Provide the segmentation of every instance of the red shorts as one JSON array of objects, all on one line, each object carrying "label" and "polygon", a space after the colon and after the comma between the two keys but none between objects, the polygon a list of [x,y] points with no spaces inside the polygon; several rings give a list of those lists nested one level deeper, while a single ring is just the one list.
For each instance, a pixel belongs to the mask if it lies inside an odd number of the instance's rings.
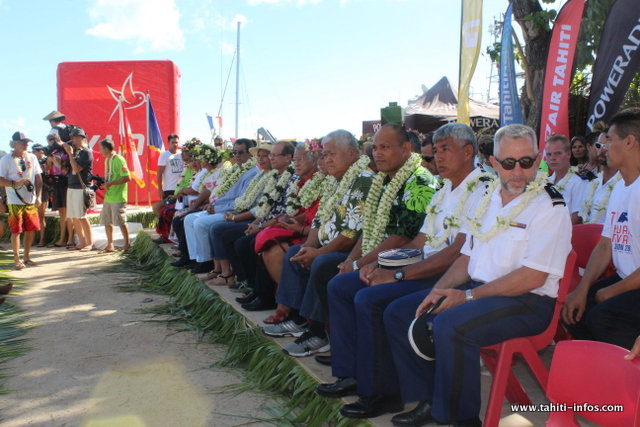
[{"label": "red shorts", "polygon": [[24,231],[28,232],[39,231],[40,229],[39,219],[36,205],[19,205],[9,204],[8,207],[9,212],[8,223],[10,230],[12,234],[20,234]]}]

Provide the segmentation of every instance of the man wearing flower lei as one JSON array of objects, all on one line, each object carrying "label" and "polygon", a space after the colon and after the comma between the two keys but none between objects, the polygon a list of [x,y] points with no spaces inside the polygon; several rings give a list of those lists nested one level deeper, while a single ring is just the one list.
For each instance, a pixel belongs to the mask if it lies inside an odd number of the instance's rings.
[{"label": "man wearing flower lei", "polygon": [[[354,273],[339,275],[329,283],[327,304],[330,312],[332,351],[331,362],[333,373],[338,379],[335,383],[318,385],[317,393],[326,397],[342,397],[356,392],[364,400],[357,406],[360,410],[357,415],[368,418],[384,414],[392,406],[399,403],[397,378],[385,332],[383,318],[387,305],[398,298],[410,295],[414,303],[413,312],[424,299],[430,289],[458,257],[467,235],[459,230],[466,227],[466,218],[472,217],[491,179],[491,175],[474,166],[477,147],[475,134],[469,126],[461,123],[443,125],[431,138],[435,162],[441,173],[440,177],[445,179],[443,188],[438,191],[427,208],[427,216],[420,232],[405,248],[423,249],[424,261],[394,270],[378,268],[377,261],[360,268],[359,277]],[[345,416],[353,416],[354,409],[350,406],[345,409]]]},{"label": "man wearing flower lei", "polygon": [[588,188],[589,182],[586,176],[580,176],[576,167],[570,167],[571,151],[570,141],[564,135],[551,135],[546,142],[545,149],[545,160],[550,170],[554,172],[548,179],[555,185],[558,191],[562,194],[571,215],[572,224],[579,224],[581,221],[580,217],[581,205],[585,199]]},{"label": "man wearing flower lei", "polygon": [[[274,301],[275,285],[279,282],[281,269],[287,249],[292,245],[301,243],[305,240],[318,208],[319,200],[324,174],[318,170],[320,149],[319,144],[298,143],[294,154],[295,180],[288,188],[286,200],[287,210],[287,215],[282,215],[277,218],[277,223],[260,231],[256,237],[255,252],[249,255],[253,257],[262,256],[263,263],[256,263],[256,269],[254,277],[248,277],[248,285],[254,295],[270,301]],[[268,318],[265,323],[279,323],[287,317],[288,307],[283,306],[272,317]]]},{"label": "man wearing flower lei", "polygon": [[585,200],[582,206],[581,213],[581,217],[582,223],[605,223],[605,215],[609,200],[613,189],[617,183],[621,178],[617,168],[609,167],[606,154],[607,129],[598,135],[597,142],[594,144],[597,148],[597,160],[601,171],[596,179],[590,182]]},{"label": "man wearing flower lei", "polygon": [[[571,223],[567,208],[555,188],[548,183],[546,174],[538,169],[541,157],[538,152],[535,132],[525,125],[510,125],[502,128],[495,134],[495,151],[490,160],[500,179],[491,184],[472,217],[467,220],[466,240],[459,256],[412,314],[415,304],[407,304],[404,297],[387,306],[384,319],[403,402],[420,401],[413,410],[395,416],[391,421],[398,426],[419,426],[434,421],[462,426],[480,426],[480,348],[518,337],[536,335],[548,328],[552,318],[559,285],[571,247]],[[435,353],[416,355],[424,343],[406,336],[410,323],[423,314],[412,327],[426,329],[432,324]]]},{"label": "man wearing flower lei", "polygon": [[[640,109],[628,109],[617,114],[610,120],[607,135],[606,154],[609,167],[618,168],[622,178],[612,191],[608,206],[601,238],[592,253],[581,281],[576,289],[568,295],[563,307],[562,318],[571,334],[577,339],[593,340],[605,342],[631,349],[640,329],[640,216]],[[612,261],[616,271],[614,275],[598,280]]]},{"label": "man wearing flower lei", "polygon": [[[262,332],[273,337],[294,336],[298,338],[283,349],[284,353],[294,356],[307,356],[314,353],[328,351],[330,347],[325,331],[324,316],[314,290],[314,283],[326,283],[338,273],[338,264],[346,259],[349,252],[356,243],[362,229],[365,201],[373,180],[374,174],[368,167],[370,157],[360,154],[358,142],[350,132],[341,129],[328,133],[322,140],[327,171],[338,183],[336,189],[323,197],[307,239],[302,245],[291,246],[286,252],[276,296],[276,303],[290,308],[287,319],[283,322],[264,328]],[[311,320],[311,325],[307,323],[307,318]]]},{"label": "man wearing flower lei", "polygon": [[[178,245],[182,257],[170,264],[176,267],[183,267],[191,270],[200,267],[192,258],[190,251],[194,250],[194,260],[199,252],[207,252],[209,248],[207,234],[200,236],[194,231],[195,223],[198,219],[208,218],[220,221],[225,211],[231,210],[236,198],[243,194],[258,170],[255,166],[256,162],[248,150],[256,144],[253,140],[243,138],[236,140],[232,154],[234,158],[235,166],[223,174],[218,173],[217,180],[223,180],[218,186],[211,184],[210,191],[203,187],[199,189],[200,196],[190,207],[191,212],[181,221],[174,218],[173,225],[175,232],[181,229],[184,237],[180,236]],[[211,165],[202,181],[212,180],[217,178],[213,175],[217,169]],[[207,272],[214,268],[210,258],[205,268],[200,268],[201,272]],[[207,148],[198,150],[205,155],[202,151],[220,152],[214,147],[207,146]]]},{"label": "man wearing flower lei", "polygon": [[[41,167],[35,155],[28,152],[28,145],[32,141],[24,130],[13,133],[10,145],[13,150],[0,159],[0,186],[8,187],[6,192],[7,196],[9,216],[8,223],[11,233],[11,242],[14,258],[14,265],[16,270],[21,270],[27,265],[37,265],[30,259],[30,250],[36,231],[40,230],[37,207],[40,202],[40,193],[42,186]],[[20,246],[20,236],[24,231],[24,264],[21,260],[19,252]]]}]

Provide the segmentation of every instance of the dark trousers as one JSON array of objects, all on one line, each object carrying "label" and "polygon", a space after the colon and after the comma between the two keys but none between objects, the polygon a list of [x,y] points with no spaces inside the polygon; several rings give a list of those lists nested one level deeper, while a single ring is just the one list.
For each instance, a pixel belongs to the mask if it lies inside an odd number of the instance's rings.
[{"label": "dark trousers", "polygon": [[186,216],[200,211],[202,209],[198,209],[178,217],[174,216],[172,220],[172,226],[176,235],[178,238],[178,249],[182,254],[182,256],[189,256],[189,252],[184,229],[184,220]]},{"label": "dark trousers", "polygon": [[[403,401],[432,400],[432,414],[439,422],[450,422],[479,416],[481,405],[480,348],[496,344],[512,338],[535,335],[543,332],[549,325],[554,311],[555,299],[529,293],[516,297],[487,297],[459,305],[427,319],[433,323],[436,354],[435,361],[426,361],[417,356],[411,346],[407,337],[409,327],[414,318],[416,309],[428,291],[422,291],[396,300],[387,307],[384,316],[385,325],[400,385]],[[463,290],[479,286],[478,282],[471,282],[457,288]]]},{"label": "dark trousers", "polygon": [[624,348],[631,349],[639,333],[640,325],[640,289],[628,291],[606,300],[600,303],[596,303],[595,296],[597,292],[622,280],[617,273],[601,280],[593,285],[589,290],[587,297],[586,309],[580,321],[573,325],[565,325],[573,337],[580,340],[590,340],[610,343]]},{"label": "dark trousers", "polygon": [[393,282],[369,287],[359,279],[359,271],[336,276],[328,284],[328,298],[330,310],[332,365],[333,375],[337,377],[356,377],[358,382],[358,394],[366,396],[393,394],[398,392],[398,381],[384,324],[384,312],[389,304],[400,297],[433,287],[440,276],[424,280]]},{"label": "dark trousers", "polygon": [[227,257],[236,276],[238,281],[247,280],[247,276],[239,257],[235,249],[235,245],[237,241],[245,236],[244,231],[246,227],[243,229],[238,227],[224,231],[221,235]]},{"label": "dark trousers", "polygon": [[249,286],[252,287],[257,272],[258,258],[254,250],[256,233],[243,236],[237,239],[234,245],[234,250],[236,258],[236,262],[240,264],[249,283]]}]

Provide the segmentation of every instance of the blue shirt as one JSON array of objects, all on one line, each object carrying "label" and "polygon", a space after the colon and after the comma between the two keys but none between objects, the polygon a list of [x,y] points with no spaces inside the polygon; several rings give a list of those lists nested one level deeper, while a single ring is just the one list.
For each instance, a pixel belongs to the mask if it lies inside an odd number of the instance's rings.
[{"label": "blue shirt", "polygon": [[243,194],[247,189],[252,180],[259,171],[258,167],[253,167],[243,174],[233,186],[221,197],[214,202],[215,213],[223,213],[227,211],[234,211],[235,199]]}]

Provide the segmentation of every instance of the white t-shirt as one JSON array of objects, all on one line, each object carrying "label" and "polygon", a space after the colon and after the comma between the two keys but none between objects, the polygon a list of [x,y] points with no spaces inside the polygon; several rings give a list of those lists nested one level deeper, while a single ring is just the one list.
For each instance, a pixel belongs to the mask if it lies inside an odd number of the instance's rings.
[{"label": "white t-shirt", "polygon": [[620,277],[625,278],[640,267],[640,177],[627,187],[624,180],[620,180],[613,189],[609,202],[602,233],[603,236],[611,239],[613,263]]},{"label": "white t-shirt", "polygon": [[163,191],[168,191],[175,190],[183,171],[183,164],[181,151],[176,152],[176,154],[171,153],[171,151],[167,150],[160,155],[158,159],[158,166],[165,166],[163,174],[163,184],[162,182]]},{"label": "white t-shirt", "polygon": [[[35,204],[36,200],[36,193],[35,188],[36,176],[43,172],[37,158],[34,154],[25,152],[24,155],[26,169],[23,173],[21,166],[19,170],[18,165],[22,162],[13,157],[11,153],[4,156],[0,159],[0,176],[11,181],[17,181],[21,179],[28,179],[34,186],[34,192],[29,192],[25,186],[15,187],[15,189],[7,186],[6,191],[8,199],[8,204],[18,205],[31,204]],[[24,201],[24,202],[17,196],[16,189]],[[19,172],[22,172],[21,176]]]},{"label": "white t-shirt", "polygon": [[[445,219],[455,213],[461,198],[466,197],[467,186],[478,179],[482,172],[479,168],[475,168],[452,192],[452,185],[450,181],[434,195],[427,209],[427,213],[438,197],[439,192],[446,192],[441,203],[437,208],[441,211],[436,215],[435,228],[435,234],[434,238],[437,239],[444,233],[446,228]],[[425,245],[423,249],[424,259],[438,252],[453,243],[461,228],[466,230],[467,218],[473,216],[479,202],[486,190],[486,186],[484,182],[479,182],[467,199],[460,215],[457,219],[460,225],[460,229],[454,227],[446,242],[435,248]],[[428,214],[424,224],[420,232],[427,235],[427,224],[430,214]]]},{"label": "white t-shirt", "polygon": [[[468,272],[472,279],[486,283],[497,279],[523,266],[550,274],[542,286],[529,292],[556,298],[559,282],[563,275],[567,256],[571,250],[571,239],[572,227],[567,208],[561,205],[553,206],[550,196],[545,191],[536,197],[511,221],[512,225],[485,242],[473,237],[469,231],[461,253],[470,257]],[[485,234],[495,225],[497,216],[506,217],[513,208],[518,205],[522,197],[518,197],[503,207],[500,193],[501,185],[498,186],[492,195],[487,212],[483,220],[480,231]]]},{"label": "white t-shirt", "polygon": [[[181,209],[189,206],[190,201],[195,200],[200,196],[198,195],[185,195],[182,197],[183,201],[181,202],[176,202],[176,211]],[[194,178],[190,187],[194,190],[198,191],[201,180],[208,171],[206,169],[202,169],[197,172]]]},{"label": "white t-shirt", "polygon": [[[574,174],[568,181],[563,190],[559,188],[558,189],[563,196],[565,202],[570,214],[576,213],[580,213],[582,204],[583,204],[586,198],[589,184],[589,180],[583,179]],[[555,173],[548,178],[550,182],[554,183],[555,179]],[[558,182],[562,182],[561,178]]]}]

